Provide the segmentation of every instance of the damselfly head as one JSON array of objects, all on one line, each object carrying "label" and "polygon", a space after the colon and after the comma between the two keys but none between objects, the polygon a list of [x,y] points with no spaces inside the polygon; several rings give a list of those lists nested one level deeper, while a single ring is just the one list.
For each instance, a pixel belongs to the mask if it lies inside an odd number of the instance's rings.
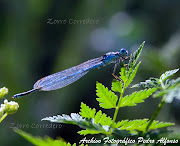
[{"label": "damselfly head", "polygon": [[122,48],[120,51],[120,52],[123,56],[127,56],[128,55],[128,51],[126,49]]}]

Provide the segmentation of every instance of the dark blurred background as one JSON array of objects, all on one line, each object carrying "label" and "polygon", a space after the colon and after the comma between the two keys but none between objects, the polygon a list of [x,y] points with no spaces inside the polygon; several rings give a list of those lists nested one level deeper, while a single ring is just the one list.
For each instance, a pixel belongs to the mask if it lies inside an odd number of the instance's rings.
[{"label": "dark blurred background", "polygon": [[[79,64],[90,59],[98,57],[110,51],[119,51],[122,47],[127,49],[129,53],[133,53],[145,39],[146,43],[140,58],[142,62],[137,75],[133,82],[134,84],[152,77],[158,77],[166,71],[180,67],[180,7],[180,1],[176,0],[172,1],[165,0],[147,1],[136,1],[124,0],[120,1],[116,0],[112,2],[107,0],[73,0],[65,1],[49,0],[37,1],[35,0],[19,2],[0,0],[0,87],[5,87],[9,88],[9,94],[5,96],[8,100],[12,100],[10,97],[14,94],[32,89],[34,83],[39,79],[45,76]],[[36,136],[43,136],[47,135],[55,139],[60,137],[72,143],[78,142],[84,137],[77,134],[80,128],[76,126],[62,124],[59,128],[51,128],[45,129],[40,126],[51,123],[44,121],[40,122],[42,118],[59,114],[79,113],[81,101],[85,103],[89,106],[101,110],[97,105],[95,89],[96,81],[100,82],[110,88],[111,82],[113,78],[109,72],[112,64],[103,68],[91,71],[85,76],[76,82],[66,87],[59,90],[48,92],[39,92],[15,101],[19,103],[20,107],[17,113],[13,115],[9,115],[0,125],[0,141],[1,145],[25,145],[30,144],[13,131],[12,126],[17,127]],[[135,107],[129,107],[120,109],[118,116],[118,120],[123,119],[127,119],[150,118],[157,107],[159,99],[148,98],[145,103],[139,104]],[[172,104],[166,104],[157,119],[162,121],[175,122],[178,127],[180,123],[179,115],[180,104],[174,101]],[[112,117],[114,110],[102,110]],[[85,20],[87,24],[80,24],[80,20]],[[126,94],[129,94],[135,90],[129,89]],[[180,73],[177,73],[174,78],[178,77]]]}]

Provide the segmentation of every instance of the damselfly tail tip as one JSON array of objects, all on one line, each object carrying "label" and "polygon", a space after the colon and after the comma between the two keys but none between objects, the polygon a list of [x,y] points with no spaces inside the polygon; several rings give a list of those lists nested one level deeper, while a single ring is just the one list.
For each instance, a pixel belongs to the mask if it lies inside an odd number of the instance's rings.
[{"label": "damselfly tail tip", "polygon": [[10,98],[17,99],[17,97],[18,96],[14,95]]}]

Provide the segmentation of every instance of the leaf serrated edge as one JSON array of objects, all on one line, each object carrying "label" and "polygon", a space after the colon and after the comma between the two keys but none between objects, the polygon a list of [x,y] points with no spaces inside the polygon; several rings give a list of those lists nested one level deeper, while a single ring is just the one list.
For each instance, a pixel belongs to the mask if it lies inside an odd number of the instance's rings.
[{"label": "leaf serrated edge", "polygon": [[[133,120],[122,120],[121,122],[115,123],[115,127],[113,128],[116,128],[120,130],[129,130],[131,131],[136,130],[144,132],[146,127],[148,124],[150,120],[148,119],[137,119]],[[159,128],[167,127],[168,126],[172,126],[176,124],[173,123],[165,122],[153,121],[153,122],[149,129],[152,130]]]},{"label": "leaf serrated edge", "polygon": [[137,92],[138,91],[136,91],[129,95],[127,95],[123,98],[122,99],[120,105],[120,107],[130,106],[134,106],[138,103],[140,103],[144,102],[144,100],[150,96],[154,92],[158,89],[156,88],[151,88],[149,89],[141,90]]},{"label": "leaf serrated edge", "polygon": [[137,50],[132,54],[131,53],[130,59],[128,65],[129,63],[128,68],[129,71],[130,69],[135,67],[134,66],[139,58],[140,55],[144,46],[145,42],[144,40],[143,42]]},{"label": "leaf serrated edge", "polygon": [[122,93],[122,91],[123,83],[121,81],[117,80],[114,81],[114,79],[111,86],[111,89],[112,91]]},{"label": "leaf serrated edge", "polygon": [[133,80],[136,74],[141,63],[140,61],[136,66],[134,70],[130,73],[129,72],[129,76],[128,74],[129,78],[126,84],[126,87],[130,86],[129,85]]},{"label": "leaf serrated edge", "polygon": [[160,76],[160,81],[162,82],[169,78],[169,77],[174,75],[175,73],[179,71],[179,68],[175,69],[167,71]]},{"label": "leaf serrated edge", "polygon": [[99,102],[99,105],[103,108],[107,109],[116,108],[116,104],[118,99],[117,95],[114,95],[116,94],[103,85],[101,83],[97,82],[96,89],[97,87],[96,94],[96,95],[99,97],[95,99]]},{"label": "leaf serrated edge", "polygon": [[90,118],[94,118],[96,111],[96,110],[94,107],[93,109],[86,105],[85,103],[81,102],[81,108],[79,113],[82,117],[90,119]]}]

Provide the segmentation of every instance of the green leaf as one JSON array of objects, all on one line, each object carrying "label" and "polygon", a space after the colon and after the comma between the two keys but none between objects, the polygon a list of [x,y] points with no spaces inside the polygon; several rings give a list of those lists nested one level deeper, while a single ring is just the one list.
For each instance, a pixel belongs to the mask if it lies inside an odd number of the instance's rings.
[{"label": "green leaf", "polygon": [[82,102],[81,103],[81,107],[80,112],[81,110],[80,114],[82,117],[90,119],[90,118],[93,119],[95,115],[96,111],[96,109],[94,108],[92,109],[88,107],[90,106],[88,106]]},{"label": "green leaf", "polygon": [[[127,71],[126,71],[124,76],[122,77],[123,79],[125,88],[127,88],[129,85],[133,80],[136,74],[138,69],[141,62],[139,62],[137,66],[135,67],[135,63],[136,64],[142,51],[142,49],[145,43],[145,40],[136,51],[132,54],[131,54],[129,62]],[[134,66],[135,68],[134,70]]]},{"label": "green leaf", "polygon": [[131,88],[139,87],[150,88],[160,88],[161,86],[161,84],[158,78],[151,78],[145,81],[146,82],[141,82],[137,84],[131,86]]},{"label": "green leaf", "polygon": [[154,98],[162,97],[164,95],[168,93],[168,91],[166,90],[159,90],[161,91],[156,91],[153,95]]},{"label": "green leaf", "polygon": [[176,125],[173,123],[165,122],[153,121],[153,122],[150,127],[149,130],[153,130],[159,128],[161,128],[169,126]]},{"label": "green leaf", "polygon": [[100,109],[96,114],[95,118],[93,119],[95,119],[95,123],[99,123],[100,120],[102,115],[102,111]]},{"label": "green leaf", "polygon": [[126,96],[123,98],[122,99],[120,105],[120,107],[130,106],[134,106],[138,103],[140,103],[144,102],[144,99],[148,98],[151,94],[157,90],[157,88],[151,88],[153,89],[148,89],[147,91],[147,89],[132,93],[131,95],[127,96]]},{"label": "green leaf", "polygon": [[176,78],[178,79],[169,80],[171,81],[166,82],[166,86],[173,86],[173,88],[178,85],[180,84],[180,77]]},{"label": "green leaf", "polygon": [[140,61],[135,68],[132,72],[132,73],[129,74],[129,76],[128,80],[126,84],[126,87],[130,86],[129,85],[133,80],[136,74],[139,67],[141,63]]},{"label": "green leaf", "polygon": [[100,122],[98,122],[102,125],[106,125],[110,126],[112,123],[112,119],[110,117],[106,117],[108,116],[104,113],[101,118]]},{"label": "green leaf", "polygon": [[[31,143],[37,146],[71,146],[71,145],[70,143],[66,143],[63,139],[58,140],[54,140],[51,138],[47,136],[43,139],[44,138],[39,137],[35,137],[30,134],[27,133],[19,129],[15,129],[13,130],[25,139],[29,141]],[[74,145],[76,145],[75,143]]]},{"label": "green leaf", "polygon": [[123,93],[122,92],[123,83],[117,80],[113,80],[111,89],[113,90],[111,91]]},{"label": "green leaf", "polygon": [[164,96],[165,100],[166,103],[170,103],[172,102],[174,98],[180,100],[180,77],[174,80],[168,80],[165,85],[166,87],[166,88],[156,92],[153,96],[155,98]]},{"label": "green leaf", "polygon": [[[51,122],[60,123],[71,124],[76,125],[84,129],[90,129],[88,130],[99,131],[96,133],[102,133],[107,134],[107,130],[109,130],[107,123],[108,125],[109,123],[109,117],[105,116],[107,115],[103,116],[102,113],[98,121],[97,122],[96,124],[94,119],[87,120],[89,119],[82,118],[79,114],[73,113],[71,113],[71,116],[63,114],[62,116],[59,115],[51,117],[43,118],[42,120],[50,121]],[[104,123],[105,125],[104,127],[101,123]]]},{"label": "green leaf", "polygon": [[[138,65],[137,65],[134,70],[134,67],[135,65],[138,60],[138,59],[140,55],[145,42],[145,40],[136,51],[132,54],[131,54],[128,66],[128,69],[124,68],[126,67],[121,67],[120,78],[123,82],[126,89],[130,83],[131,83],[135,76],[139,67],[140,63],[139,61]],[[115,83],[111,86],[113,87],[112,90],[116,92],[120,92],[120,93],[122,92],[122,88],[123,84],[121,83],[119,83],[119,87],[118,88],[117,83]],[[115,86],[115,87],[112,86],[116,85]],[[123,63],[122,61],[121,63]]]},{"label": "green leaf", "polygon": [[112,119],[104,113],[102,115],[102,111],[100,109],[96,114],[94,118],[95,121],[93,121],[97,124],[100,124],[104,126],[110,126],[112,123]]},{"label": "green leaf", "polygon": [[160,76],[160,81],[163,82],[167,79],[178,71],[179,71],[179,68],[177,69],[167,71]]},{"label": "green leaf", "polygon": [[121,67],[120,77],[125,84],[127,80],[128,79],[127,74],[127,69],[125,67]]},{"label": "green leaf", "polygon": [[121,120],[123,121],[118,121],[118,123],[114,123],[114,128],[118,128],[122,126],[123,125],[129,121],[127,120]]},{"label": "green leaf", "polygon": [[[102,112],[100,111],[96,114],[95,119],[95,123],[100,124],[104,126],[110,126],[112,123],[112,119],[104,113],[102,115]],[[100,116],[100,114],[101,114],[101,115]]]},{"label": "green leaf", "polygon": [[130,59],[128,65],[128,70],[135,68],[134,67],[134,66],[138,60],[144,46],[145,42],[145,40],[140,46],[130,57]]},{"label": "green leaf", "polygon": [[93,130],[87,129],[85,130],[78,131],[78,134],[82,135],[93,134],[100,134],[102,132],[100,131]]},{"label": "green leaf", "polygon": [[86,129],[87,128],[92,128],[97,129],[95,128],[94,128],[92,123],[91,120],[87,120],[82,117],[78,114],[75,113],[71,113],[71,116],[63,114],[61,115],[63,116],[58,115],[56,116],[43,118],[42,121],[48,121],[57,123],[61,123],[70,124],[77,125],[82,128]]},{"label": "green leaf", "polygon": [[166,96],[165,102],[167,103],[171,103],[172,102],[174,98],[178,100],[180,100],[180,86],[179,86],[175,88],[170,90],[167,90],[168,92]]},{"label": "green leaf", "polygon": [[[123,120],[120,122],[116,123],[115,128],[113,129],[117,129],[116,128],[120,130],[127,130],[132,131],[133,134],[135,129],[135,131],[140,131],[145,132],[147,126],[149,122],[149,120],[147,119],[140,119],[138,120],[133,120],[127,121],[129,120]],[[150,126],[150,130],[155,130],[153,129],[161,128],[174,125],[174,123],[170,123],[166,122],[165,123],[157,121],[153,121],[152,125]]]},{"label": "green leaf", "polygon": [[97,90],[95,91],[98,93],[96,93],[99,98],[96,98],[99,103],[100,107],[107,109],[116,108],[116,105],[118,98],[115,94],[115,93],[110,90],[108,90],[108,88],[103,85],[102,84],[97,82],[96,86]]},{"label": "green leaf", "polygon": [[139,131],[143,131],[141,130],[145,129],[146,126],[144,126],[144,122],[145,123],[149,120],[147,119],[141,119],[143,120],[139,119],[141,120],[131,120],[126,122],[122,125],[120,125],[122,126],[118,128],[121,130],[131,130],[129,131],[133,130],[137,130],[138,128]]}]

